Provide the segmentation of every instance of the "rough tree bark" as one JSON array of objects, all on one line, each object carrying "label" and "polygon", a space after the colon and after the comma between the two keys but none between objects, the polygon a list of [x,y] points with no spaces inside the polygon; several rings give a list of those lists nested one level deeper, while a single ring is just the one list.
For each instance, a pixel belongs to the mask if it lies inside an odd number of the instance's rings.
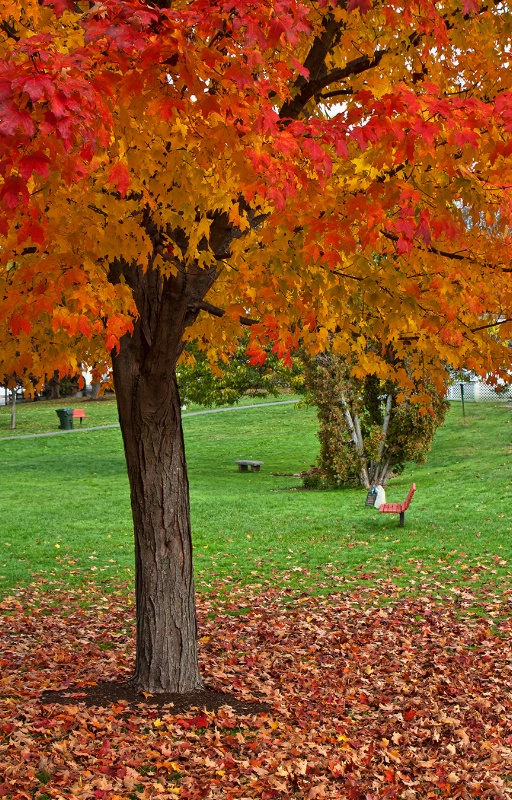
[{"label": "rough tree bark", "polygon": [[111,280],[115,282],[121,276],[131,285],[139,314],[132,335],[123,336],[119,353],[113,353],[113,372],[130,486],[135,542],[137,632],[136,665],[133,680],[138,689],[154,693],[191,691],[203,687],[198,665],[196,621],[188,483],[179,399],[175,370],[184,329],[188,323],[190,299],[186,281],[163,277],[151,268],[144,272],[141,268],[119,261],[111,266]]}]

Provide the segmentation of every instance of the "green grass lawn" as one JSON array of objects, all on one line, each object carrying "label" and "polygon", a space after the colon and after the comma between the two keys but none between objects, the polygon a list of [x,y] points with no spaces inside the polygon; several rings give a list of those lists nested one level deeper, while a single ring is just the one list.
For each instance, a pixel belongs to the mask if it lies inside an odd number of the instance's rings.
[{"label": "green grass lawn", "polygon": [[[72,397],[65,397],[57,400],[19,403],[16,407],[16,425],[14,430],[11,429],[11,406],[0,406],[0,439],[7,437],[54,432],[59,429],[59,420],[56,410],[63,408],[79,408],[84,410],[86,415],[81,424],[79,419],[74,419],[74,429],[87,429],[92,427],[118,424],[117,407],[115,397],[110,394],[95,401]],[[258,397],[245,397],[237,404],[241,406],[280,402],[299,398],[294,395],[285,395],[277,397],[268,396],[265,400]],[[183,407],[185,415],[206,410],[200,405],[188,403]]]},{"label": "green grass lawn", "polygon": [[[512,587],[511,451],[512,413],[507,405],[471,404],[463,421],[459,404],[455,404],[425,466],[411,465],[387,487],[387,501],[403,500],[413,480],[418,486],[403,530],[398,527],[398,515],[382,515],[364,505],[365,490],[303,491],[299,479],[274,473],[296,473],[312,464],[317,452],[315,410],[288,405],[185,417],[184,426],[189,469],[197,586],[206,592],[235,582],[289,587],[291,593],[344,589],[360,583],[387,582],[394,595],[403,590],[444,594],[448,591],[471,593],[479,587],[493,587],[504,598]],[[0,592],[31,581],[34,575],[76,581],[95,579],[107,584],[133,578],[133,549],[128,487],[119,428],[0,442],[2,530],[0,534]],[[19,405],[17,435],[58,429],[55,408],[68,406],[66,401]],[[115,401],[81,402],[73,400],[69,405],[86,408],[88,426],[116,423]],[[265,461],[260,473],[238,473],[234,461],[241,457]],[[0,409],[0,436],[8,435],[9,409]]]}]

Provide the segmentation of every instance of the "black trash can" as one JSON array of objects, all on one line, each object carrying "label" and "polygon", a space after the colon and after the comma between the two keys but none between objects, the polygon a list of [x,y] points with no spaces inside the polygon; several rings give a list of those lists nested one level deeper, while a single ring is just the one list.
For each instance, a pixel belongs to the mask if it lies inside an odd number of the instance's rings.
[{"label": "black trash can", "polygon": [[56,409],[56,412],[59,418],[60,423],[59,425],[59,429],[64,430],[72,430],[74,426],[73,425],[73,408],[66,408],[62,409]]}]

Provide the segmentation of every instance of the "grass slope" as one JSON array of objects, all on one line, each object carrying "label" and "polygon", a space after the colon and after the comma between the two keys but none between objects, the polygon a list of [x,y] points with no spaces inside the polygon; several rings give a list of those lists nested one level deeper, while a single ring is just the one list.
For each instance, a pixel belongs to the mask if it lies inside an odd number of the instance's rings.
[{"label": "grass slope", "polygon": [[[412,465],[387,487],[389,501],[403,500],[413,479],[418,488],[402,531],[396,515],[380,515],[364,505],[365,493],[358,489],[328,492],[300,491],[300,480],[272,473],[296,473],[313,463],[317,450],[315,410],[285,405],[184,418],[184,426],[189,469],[197,583],[200,590],[240,583],[281,586],[293,592],[324,592],[361,583],[388,582],[398,593],[404,588],[416,592],[470,591],[493,582],[502,594],[512,586],[510,495],[512,490],[510,409],[504,405],[470,405],[465,422],[455,404],[424,468]],[[51,579],[111,581],[133,577],[133,549],[128,487],[119,429],[111,429],[43,438],[0,442],[0,500],[4,518],[0,538],[0,592],[30,581],[35,574]],[[19,433],[48,429],[48,415],[56,429],[52,406],[43,403],[19,407]],[[115,403],[85,403],[88,425],[115,423]],[[261,473],[237,473],[234,461],[238,458],[253,458],[265,461]],[[5,430],[9,409],[1,409],[0,432]]]}]

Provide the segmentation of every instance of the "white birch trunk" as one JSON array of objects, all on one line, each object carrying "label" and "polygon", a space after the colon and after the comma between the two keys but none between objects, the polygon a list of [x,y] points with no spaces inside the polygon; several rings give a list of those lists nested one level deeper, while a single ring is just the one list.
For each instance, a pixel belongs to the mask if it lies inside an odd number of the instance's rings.
[{"label": "white birch trunk", "polygon": [[366,489],[370,489],[371,487],[364,451],[364,444],[359,422],[357,415],[352,416],[346,399],[343,393],[340,391],[340,399],[351,437],[360,461],[360,482]]},{"label": "white birch trunk", "polygon": [[378,452],[377,458],[377,462],[380,463],[382,459],[384,448],[386,443],[387,433],[391,416],[392,403],[393,399],[391,394],[388,394],[386,402],[386,407],[384,419],[382,429],[382,437]]}]

